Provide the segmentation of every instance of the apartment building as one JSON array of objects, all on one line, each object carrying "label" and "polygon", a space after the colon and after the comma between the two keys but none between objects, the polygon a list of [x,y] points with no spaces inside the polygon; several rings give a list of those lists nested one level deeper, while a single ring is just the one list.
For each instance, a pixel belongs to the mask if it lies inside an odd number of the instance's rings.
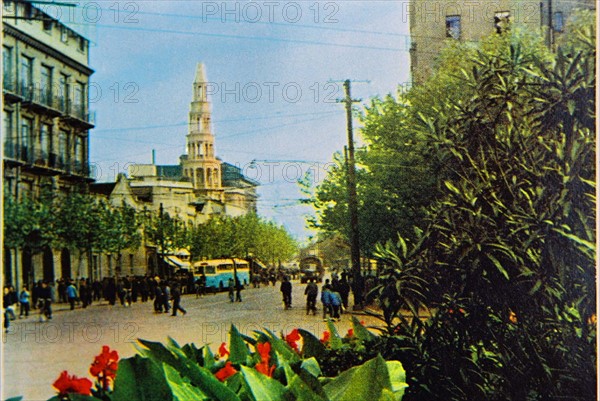
[{"label": "apartment building", "polygon": [[408,10],[410,17],[411,47],[411,73],[414,84],[422,83],[433,71],[438,56],[442,48],[452,41],[475,42],[488,35],[501,32],[512,26],[519,26],[541,31],[545,34],[547,45],[553,47],[560,35],[564,32],[567,20],[576,9],[596,9],[596,0],[411,0]]}]

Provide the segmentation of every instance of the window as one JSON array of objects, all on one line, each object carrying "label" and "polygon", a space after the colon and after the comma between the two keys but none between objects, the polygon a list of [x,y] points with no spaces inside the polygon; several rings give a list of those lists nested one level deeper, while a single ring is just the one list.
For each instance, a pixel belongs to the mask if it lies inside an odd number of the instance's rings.
[{"label": "window", "polygon": [[79,46],[79,50],[82,52],[84,52],[86,47],[86,39],[82,38],[84,37],[79,37],[78,42]]},{"label": "window", "polygon": [[69,95],[68,76],[64,75],[65,74],[60,74],[59,83],[60,90],[59,97],[59,106],[62,111],[65,111],[69,100]]},{"label": "window", "polygon": [[29,96],[31,95],[33,88],[33,59],[26,56],[21,57],[21,82],[22,94]]},{"label": "window", "polygon": [[552,20],[553,26],[553,30],[556,32],[563,32],[564,28],[564,22],[563,13],[561,12],[555,12],[553,15],[553,22]]},{"label": "window", "polygon": [[77,82],[75,85],[74,101],[74,105],[75,111],[77,116],[81,117],[85,117],[85,105],[84,98],[85,90],[85,86],[83,83]]},{"label": "window", "polygon": [[68,36],[69,36],[68,32],[68,28],[65,26],[61,26],[61,42],[66,43],[68,42]]},{"label": "window", "polygon": [[8,83],[12,84],[12,78],[13,74],[12,65],[13,65],[12,56],[13,55],[11,47],[6,47],[6,45],[3,49],[3,70],[4,86],[6,89]]},{"label": "window", "polygon": [[51,127],[51,125],[47,124],[41,124],[40,131],[40,153],[41,157],[45,160],[48,158],[48,154],[50,150]]},{"label": "window", "polygon": [[40,92],[42,104],[51,105],[52,91],[52,68],[48,67],[49,66],[42,65],[41,72],[41,81],[40,83],[41,85]]},{"label": "window", "polygon": [[43,30],[48,33],[50,33],[52,29],[53,23],[53,22],[48,16],[44,16],[43,23]]},{"label": "window", "polygon": [[5,154],[10,157],[15,157],[14,145],[13,120],[13,112],[11,111],[4,110],[3,113],[2,131],[4,135]]},{"label": "window", "polygon": [[68,133],[65,131],[60,131],[58,141],[58,157],[59,167],[63,167],[65,165],[68,158],[67,150],[68,146],[67,140],[68,138]]},{"label": "window", "polygon": [[21,150],[21,156],[20,154],[22,160],[30,160],[30,151],[31,135],[33,124],[33,120],[28,118],[23,118],[22,120],[20,140]]},{"label": "window", "polygon": [[75,140],[74,157],[75,162],[78,168],[79,167],[80,168],[82,164],[83,156],[83,141],[81,137],[80,136],[76,136]]},{"label": "window", "polygon": [[509,29],[510,21],[510,12],[508,11],[503,11],[499,12],[496,12],[494,18],[494,28],[495,26],[496,33],[500,34],[508,30]]},{"label": "window", "polygon": [[455,39],[459,40],[461,36],[461,17],[457,15],[453,16],[446,16],[446,37]]}]

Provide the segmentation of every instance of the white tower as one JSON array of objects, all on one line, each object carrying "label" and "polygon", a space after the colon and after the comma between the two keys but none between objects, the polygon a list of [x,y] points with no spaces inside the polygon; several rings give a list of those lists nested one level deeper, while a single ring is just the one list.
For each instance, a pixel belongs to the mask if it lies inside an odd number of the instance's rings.
[{"label": "white tower", "polygon": [[203,64],[198,62],[193,87],[193,99],[190,106],[189,121],[189,129],[187,137],[187,155],[182,164],[184,176],[189,178],[193,184],[197,196],[214,201],[223,202],[223,190],[221,182],[221,162],[215,157],[214,140],[211,127],[211,108],[207,98],[207,82]]}]

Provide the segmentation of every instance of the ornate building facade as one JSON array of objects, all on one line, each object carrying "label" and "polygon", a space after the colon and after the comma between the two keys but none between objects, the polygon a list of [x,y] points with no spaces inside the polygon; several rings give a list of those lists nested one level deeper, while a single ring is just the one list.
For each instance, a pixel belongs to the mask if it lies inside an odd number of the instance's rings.
[{"label": "ornate building facade", "polygon": [[[3,149],[3,179],[4,195],[20,200],[25,196],[34,198],[40,195],[42,187],[54,192],[65,194],[92,181],[88,163],[89,145],[89,130],[94,127],[94,114],[89,110],[88,97],[89,80],[93,72],[89,65],[89,40],[52,17],[30,2],[3,0],[3,112],[2,127]],[[51,249],[47,246],[40,252],[34,252],[26,246],[22,249],[10,249],[3,247],[4,281],[19,285],[41,279],[52,280],[60,276],[71,277],[74,273],[75,259],[67,249]]]}]

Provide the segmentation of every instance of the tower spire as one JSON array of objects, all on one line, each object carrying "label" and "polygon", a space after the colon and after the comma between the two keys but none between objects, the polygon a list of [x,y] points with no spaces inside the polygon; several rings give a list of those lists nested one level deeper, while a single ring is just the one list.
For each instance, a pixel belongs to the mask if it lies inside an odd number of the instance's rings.
[{"label": "tower spire", "polygon": [[193,87],[193,97],[190,105],[189,120],[189,131],[187,137],[187,157],[183,163],[184,176],[188,177],[192,182],[197,195],[215,200],[222,201],[223,192],[221,181],[221,162],[215,157],[214,142],[211,125],[211,110],[206,91],[207,82],[204,63],[197,63]]}]

